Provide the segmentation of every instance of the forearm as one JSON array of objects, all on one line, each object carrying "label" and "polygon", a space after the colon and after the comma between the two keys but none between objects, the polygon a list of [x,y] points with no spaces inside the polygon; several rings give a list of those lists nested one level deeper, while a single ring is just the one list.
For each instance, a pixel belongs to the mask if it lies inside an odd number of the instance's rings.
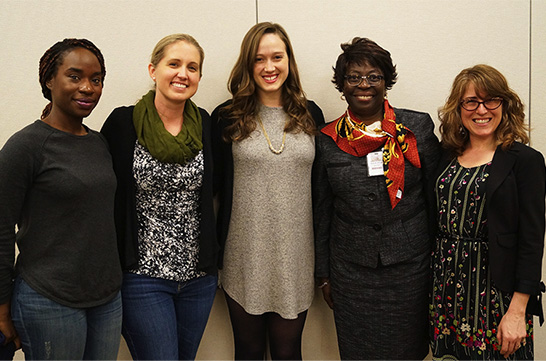
[{"label": "forearm", "polygon": [[528,294],[523,293],[519,292],[514,292],[510,305],[508,309],[507,313],[512,313],[516,315],[525,315],[528,301],[529,301],[530,295]]}]

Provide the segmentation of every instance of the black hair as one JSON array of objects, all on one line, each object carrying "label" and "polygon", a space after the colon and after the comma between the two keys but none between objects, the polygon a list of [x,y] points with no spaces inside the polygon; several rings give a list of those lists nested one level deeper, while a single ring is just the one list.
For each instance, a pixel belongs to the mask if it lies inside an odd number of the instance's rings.
[{"label": "black hair", "polygon": [[340,48],[344,51],[338,57],[334,69],[334,75],[332,81],[338,91],[343,92],[345,78],[347,67],[351,64],[355,64],[362,65],[366,63],[381,70],[385,79],[385,89],[389,91],[396,82],[397,78],[396,66],[393,64],[391,56],[389,52],[370,39],[366,38],[355,37],[350,43],[342,43]]},{"label": "black hair", "polygon": [[106,73],[104,59],[101,52],[91,41],[84,39],[67,38],[56,43],[44,53],[39,62],[39,80],[44,97],[50,101],[43,110],[41,117],[42,120],[49,115],[52,106],[51,101],[52,99],[50,90],[47,86],[47,82],[55,76],[59,67],[62,63],[65,55],[74,48],[80,47],[88,50],[94,54],[97,58],[101,67],[102,81],[103,83]]}]

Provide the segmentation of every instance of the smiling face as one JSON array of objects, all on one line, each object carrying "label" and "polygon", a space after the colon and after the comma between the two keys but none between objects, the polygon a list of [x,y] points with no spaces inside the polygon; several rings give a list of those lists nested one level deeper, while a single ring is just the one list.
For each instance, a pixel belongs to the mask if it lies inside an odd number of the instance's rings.
[{"label": "smiling face", "polygon": [[254,66],[253,77],[257,87],[258,96],[262,103],[266,103],[266,100],[273,100],[280,103],[282,92],[282,87],[288,76],[289,72],[289,61],[285,44],[277,34],[268,33],[263,35],[260,41],[255,59]]},{"label": "smiling face", "polygon": [[[468,132],[470,137],[470,141],[474,140],[487,141],[495,141],[496,137],[495,133],[502,119],[503,105],[493,110],[489,110],[481,103],[475,111],[469,111],[460,106],[461,117],[462,123]],[[490,100],[491,96],[484,94],[479,94],[472,82],[467,85],[466,89],[461,100],[470,99],[480,101]]]},{"label": "smiling face", "polygon": [[156,84],[156,96],[155,101],[164,104],[178,105],[183,104],[197,92],[199,82],[201,78],[200,69],[201,58],[198,49],[193,45],[185,41],[178,41],[167,46],[164,56],[157,65],[149,64],[149,74]]},{"label": "smiling face", "polygon": [[[385,81],[383,80],[376,86],[370,86],[366,80],[363,80],[359,86],[351,86],[344,80],[343,93],[351,111],[358,117],[358,119],[368,125],[378,120],[383,120],[383,107],[385,91]],[[372,66],[367,63],[361,65],[355,64],[350,64],[347,66],[346,75],[350,75],[369,76],[373,74],[382,76],[383,75],[380,69]]]},{"label": "smiling face", "polygon": [[58,68],[56,74],[46,82],[46,86],[51,92],[52,108],[51,115],[59,120],[65,119],[65,120],[81,122],[81,120],[89,115],[97,104],[102,93],[103,83],[103,76],[100,64],[96,56],[90,51],[84,48],[76,47],[69,51],[63,58],[62,63]]}]

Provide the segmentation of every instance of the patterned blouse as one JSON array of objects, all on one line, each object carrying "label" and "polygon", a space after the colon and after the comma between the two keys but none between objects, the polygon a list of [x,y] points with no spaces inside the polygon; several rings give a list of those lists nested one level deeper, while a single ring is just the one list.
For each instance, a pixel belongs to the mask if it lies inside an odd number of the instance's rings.
[{"label": "patterned blouse", "polygon": [[163,163],[152,157],[146,148],[140,145],[137,140],[134,152],[133,171],[136,187],[136,204],[139,226],[138,234],[139,252],[139,267],[131,272],[152,277],[176,281],[186,281],[204,275],[202,272],[197,272],[199,246],[198,239],[200,234],[199,229],[200,219],[199,202],[200,192],[204,170],[204,159],[202,150],[193,160],[184,165],[173,163]]},{"label": "patterned blouse", "polygon": [[439,221],[439,228],[442,233],[454,236],[473,238],[481,238],[485,236],[487,232],[487,219],[484,212],[485,208],[485,183],[489,175],[489,169],[491,162],[478,167],[468,168],[462,167],[455,159],[439,178],[437,186],[437,205]]}]

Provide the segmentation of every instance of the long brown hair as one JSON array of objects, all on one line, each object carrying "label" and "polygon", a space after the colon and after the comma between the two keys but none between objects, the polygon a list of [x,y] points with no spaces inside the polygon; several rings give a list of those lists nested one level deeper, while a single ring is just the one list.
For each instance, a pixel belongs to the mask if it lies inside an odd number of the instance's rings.
[{"label": "long brown hair", "polygon": [[316,130],[314,122],[307,108],[307,99],[302,89],[296,62],[291,44],[286,31],[278,24],[267,22],[255,24],[246,34],[242,42],[239,56],[230,75],[228,83],[228,89],[232,95],[232,103],[222,109],[221,116],[230,120],[231,124],[226,127],[223,136],[225,141],[240,141],[248,137],[256,128],[256,123],[255,119],[259,102],[256,90],[256,85],[253,75],[255,59],[261,38],[265,34],[276,34],[284,42],[289,60],[289,73],[282,87],[282,102],[284,111],[288,114],[289,120],[285,127],[285,131],[294,133],[302,131],[308,134],[314,134]]},{"label": "long brown hair", "polygon": [[529,142],[525,121],[524,106],[519,97],[509,86],[507,80],[497,69],[485,64],[479,64],[461,71],[454,80],[450,94],[444,106],[437,111],[441,123],[439,128],[442,138],[442,143],[444,147],[451,150],[456,155],[461,155],[468,145],[469,135],[462,125],[460,103],[468,85],[472,83],[476,89],[477,93],[493,97],[499,97],[503,99],[502,108],[502,119],[495,132],[496,138],[504,149],[510,147],[516,140],[525,143]]}]

